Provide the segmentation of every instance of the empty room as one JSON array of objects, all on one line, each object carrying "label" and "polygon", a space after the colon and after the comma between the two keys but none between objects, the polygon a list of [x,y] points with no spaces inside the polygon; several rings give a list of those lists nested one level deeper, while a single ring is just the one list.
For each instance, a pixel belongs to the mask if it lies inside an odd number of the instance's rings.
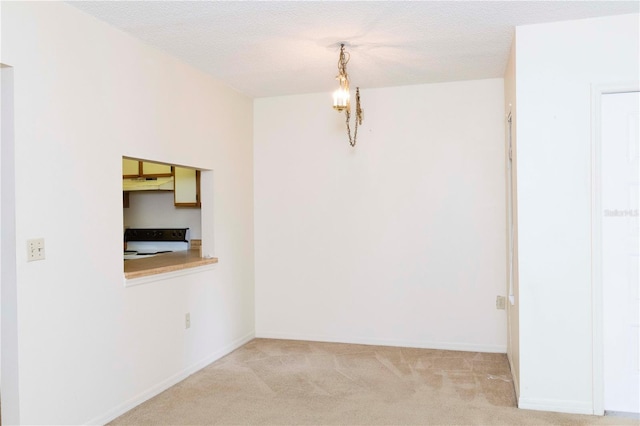
[{"label": "empty room", "polygon": [[1,424],[552,424],[637,425],[640,418],[639,130],[640,52],[640,4],[636,1],[549,2],[417,1],[285,1],[39,2],[1,1],[0,6],[0,238]]}]

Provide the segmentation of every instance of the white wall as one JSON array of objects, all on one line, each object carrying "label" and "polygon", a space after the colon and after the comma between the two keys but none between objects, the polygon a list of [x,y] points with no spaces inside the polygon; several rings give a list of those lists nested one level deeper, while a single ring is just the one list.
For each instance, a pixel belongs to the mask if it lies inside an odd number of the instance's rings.
[{"label": "white wall", "polygon": [[163,191],[131,191],[129,195],[130,207],[123,209],[124,226],[132,228],[161,228],[165,227],[174,228],[180,228],[185,227],[189,228],[190,238],[200,239],[201,235],[201,210],[197,208],[174,207],[174,193]]},{"label": "white wall", "polygon": [[503,79],[361,90],[365,119],[355,149],[349,146],[343,117],[332,110],[329,93],[258,99],[254,105],[254,162],[256,279],[256,332],[258,336],[506,352],[506,314],[495,309],[496,294],[505,295],[505,260]]},{"label": "white wall", "polygon": [[587,413],[593,413],[592,380],[591,219],[591,202],[590,91],[592,85],[634,81],[639,78],[639,18],[638,14],[518,27],[516,31],[516,66],[518,118],[518,169],[517,173],[518,187],[520,324],[520,407],[527,408]]},{"label": "white wall", "polygon": [[[15,91],[15,144],[17,318],[20,406],[7,406],[3,387],[3,421],[30,424],[79,424],[105,422],[253,336],[254,327],[253,248],[252,101],[207,76],[61,2],[2,2],[2,63],[13,66]],[[121,161],[122,155],[214,170],[203,174],[202,238],[207,250],[221,259],[215,270],[124,289],[121,253],[123,220],[121,185]],[[45,237],[47,259],[37,262],[26,263],[26,239]],[[191,329],[184,330],[184,313],[191,312]]]}]

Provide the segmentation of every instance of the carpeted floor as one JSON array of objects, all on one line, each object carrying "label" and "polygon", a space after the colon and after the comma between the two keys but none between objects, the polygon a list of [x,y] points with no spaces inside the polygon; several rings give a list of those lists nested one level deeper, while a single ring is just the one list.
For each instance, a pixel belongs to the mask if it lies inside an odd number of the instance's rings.
[{"label": "carpeted floor", "polygon": [[638,425],[639,421],[621,418],[561,414],[517,409],[514,391],[506,355],[481,353],[264,339],[256,339],[113,421],[111,425],[258,425],[553,425]]}]

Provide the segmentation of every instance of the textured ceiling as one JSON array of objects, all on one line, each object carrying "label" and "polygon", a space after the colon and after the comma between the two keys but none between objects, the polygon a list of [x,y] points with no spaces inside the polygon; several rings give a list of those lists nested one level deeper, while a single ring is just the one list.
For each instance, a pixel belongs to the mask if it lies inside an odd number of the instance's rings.
[{"label": "textured ceiling", "polygon": [[136,1],[68,2],[78,8],[202,70],[251,97],[263,97],[335,90],[339,42],[346,41],[351,57],[348,68],[353,86],[367,88],[498,77],[503,76],[515,26],[519,25],[639,12],[638,1],[512,1],[496,2],[474,1],[352,1],[237,1]]}]

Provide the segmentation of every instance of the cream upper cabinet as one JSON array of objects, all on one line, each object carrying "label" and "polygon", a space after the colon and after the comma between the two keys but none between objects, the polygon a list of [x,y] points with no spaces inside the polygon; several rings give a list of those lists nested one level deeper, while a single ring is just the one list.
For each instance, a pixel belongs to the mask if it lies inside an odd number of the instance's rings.
[{"label": "cream upper cabinet", "polygon": [[170,176],[172,173],[171,169],[171,165],[162,164],[149,162],[142,162],[142,176]]},{"label": "cream upper cabinet", "polygon": [[[174,205],[177,207],[190,207],[201,208],[200,195],[200,171],[196,169],[169,165],[126,158],[122,158],[123,182],[124,191],[147,190],[157,190],[174,191]],[[130,181],[126,178],[138,178],[136,177],[147,178],[148,183],[152,183],[156,181],[148,178],[169,178],[170,182],[162,183],[168,187],[166,189],[164,186],[152,187],[154,185],[143,185],[142,189],[136,180],[136,185],[125,185]]]},{"label": "cream upper cabinet", "polygon": [[134,177],[139,176],[139,162],[140,161],[126,158],[122,158],[122,175],[126,177]]},{"label": "cream upper cabinet", "polygon": [[175,166],[174,169],[174,204],[178,207],[200,207],[200,174],[199,170]]},{"label": "cream upper cabinet", "polygon": [[169,165],[126,158],[122,158],[123,177],[127,178],[140,177],[168,177],[172,176],[172,166]]}]

